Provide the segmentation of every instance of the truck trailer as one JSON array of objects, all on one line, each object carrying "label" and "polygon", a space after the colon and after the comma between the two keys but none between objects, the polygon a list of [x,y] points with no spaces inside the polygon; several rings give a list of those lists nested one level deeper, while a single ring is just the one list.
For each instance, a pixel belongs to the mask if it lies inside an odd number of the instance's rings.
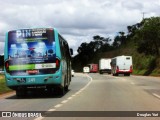
[{"label": "truck trailer", "polygon": [[99,73],[101,74],[106,73],[111,74],[111,67],[110,62],[111,64],[111,58],[101,58],[99,61]]},{"label": "truck trailer", "polygon": [[88,64],[90,71],[90,73],[97,73],[98,71],[98,64]]}]

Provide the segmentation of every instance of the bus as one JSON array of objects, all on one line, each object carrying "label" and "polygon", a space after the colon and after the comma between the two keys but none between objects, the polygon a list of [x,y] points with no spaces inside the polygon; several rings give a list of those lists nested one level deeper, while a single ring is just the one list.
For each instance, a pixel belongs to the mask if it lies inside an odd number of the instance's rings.
[{"label": "bus", "polygon": [[48,92],[54,92],[63,95],[67,91],[71,81],[71,55],[73,54],[73,50],[68,48],[70,47],[69,46],[67,42],[58,32],[55,28],[36,28],[32,29],[23,29],[13,30],[6,33],[5,45],[4,52],[4,59],[5,65],[4,69],[6,84],[8,87],[16,91],[16,94],[19,98],[20,96],[24,96],[27,94],[28,90],[43,89]]},{"label": "bus", "polygon": [[126,76],[130,76],[130,75],[133,71],[132,56],[127,56],[121,55],[123,56],[118,56],[111,59],[111,71],[113,76],[118,76],[120,74],[124,74]]}]

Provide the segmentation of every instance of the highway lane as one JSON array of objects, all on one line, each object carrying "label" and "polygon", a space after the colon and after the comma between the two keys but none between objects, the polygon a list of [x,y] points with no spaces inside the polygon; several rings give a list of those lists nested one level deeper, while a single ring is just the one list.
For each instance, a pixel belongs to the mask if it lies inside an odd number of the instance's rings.
[{"label": "highway lane", "polygon": [[142,76],[133,76],[128,80],[132,80],[130,81],[131,83],[132,84],[136,86],[139,86],[140,88],[153,95],[159,98],[160,98],[159,95],[160,97],[160,77],[152,77],[148,76],[150,77]]},{"label": "highway lane", "polygon": [[[160,98],[157,96],[160,96],[160,78],[158,77],[131,76],[130,77],[124,76],[113,76],[105,74],[101,75],[97,74],[99,73],[93,74],[85,74],[77,73],[73,79],[70,87],[70,91],[64,96],[59,97],[57,96],[50,97],[41,95],[37,96],[33,96],[26,98],[21,99],[17,99],[15,95],[5,98],[0,98],[0,110],[4,110],[35,111],[71,111],[70,114],[73,111],[87,111],[160,111]],[[112,120],[140,120],[144,119],[151,120],[159,120],[160,114],[158,118],[156,117],[151,118],[133,117],[102,117],[104,116],[98,117],[91,117],[87,118],[82,116],[80,117],[73,115],[73,117],[51,117],[53,118],[47,117],[41,117],[34,120],[47,120],[49,119],[62,120],[66,119],[71,120],[78,120],[83,119],[90,120],[94,119],[99,120],[107,120],[105,119]],[[96,113],[92,113],[95,115],[96,115]]]},{"label": "highway lane", "polygon": [[[47,111],[56,108],[58,104],[65,101],[69,101],[72,96],[72,95],[76,94],[79,90],[85,87],[90,81],[90,79],[83,74],[76,74],[74,78],[73,76],[72,79],[71,83],[69,87],[69,91],[63,96],[53,95],[49,95],[45,93],[38,93],[35,95],[30,94],[26,97],[22,98],[17,98],[15,94],[15,93],[10,94],[6,96],[0,96],[0,111]],[[16,117],[15,119],[17,119]]]},{"label": "highway lane", "polygon": [[[91,84],[83,93],[79,95],[75,101],[75,106],[72,105],[71,107],[66,107],[66,109],[72,110],[72,106],[74,111],[75,110],[85,110],[112,111],[126,111],[130,110],[134,111],[141,110],[145,111],[146,110],[160,110],[160,99],[155,96],[150,92],[154,90],[159,92],[160,88],[160,82],[158,78],[153,80],[153,83],[151,77],[149,78],[144,79],[140,77],[135,76],[127,77],[122,76],[116,77],[108,75],[90,74],[90,75],[93,79],[92,83]],[[63,110],[65,110],[64,107]]]},{"label": "highway lane", "polygon": [[[153,77],[133,76],[128,77],[124,76],[117,76],[117,77],[105,74],[104,75],[94,74],[89,74],[89,75],[92,79],[92,81],[90,85],[81,93],[75,97],[66,104],[65,104],[61,107],[57,108],[56,111],[160,111],[160,98],[159,98],[152,93],[153,90],[158,92],[158,93],[155,94],[159,94],[160,83],[160,79],[158,78]],[[134,117],[102,117],[104,116],[98,117],[90,117],[88,118],[84,117],[83,118],[83,119],[90,120],[95,119],[102,120],[100,119],[107,120],[105,119],[112,120],[136,120],[141,120],[145,119],[150,120],[159,120],[160,114],[158,118],[154,117],[150,118]],[[66,118],[64,119],[71,120],[80,120],[83,117],[71,117],[70,118]],[[62,120],[63,118],[55,117],[54,119]],[[42,119],[52,119],[46,117]],[[94,114],[93,116],[97,113],[92,113]]]}]

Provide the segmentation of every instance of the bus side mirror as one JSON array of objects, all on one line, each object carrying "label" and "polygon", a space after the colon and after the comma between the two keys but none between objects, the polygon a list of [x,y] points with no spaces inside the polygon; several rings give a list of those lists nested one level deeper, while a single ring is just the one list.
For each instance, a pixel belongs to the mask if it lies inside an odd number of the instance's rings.
[{"label": "bus side mirror", "polygon": [[73,49],[70,49],[70,54],[73,55]]}]

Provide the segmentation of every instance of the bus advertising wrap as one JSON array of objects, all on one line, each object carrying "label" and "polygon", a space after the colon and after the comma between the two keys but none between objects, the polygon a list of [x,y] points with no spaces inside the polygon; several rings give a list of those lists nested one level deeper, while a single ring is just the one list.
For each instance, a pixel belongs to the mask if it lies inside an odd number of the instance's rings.
[{"label": "bus advertising wrap", "polygon": [[8,50],[9,60],[8,58],[9,64],[9,73],[12,75],[31,75],[46,74],[50,74],[55,72],[56,70],[56,47],[54,37],[54,33],[53,29],[20,29],[22,30],[10,31],[8,34]]}]

